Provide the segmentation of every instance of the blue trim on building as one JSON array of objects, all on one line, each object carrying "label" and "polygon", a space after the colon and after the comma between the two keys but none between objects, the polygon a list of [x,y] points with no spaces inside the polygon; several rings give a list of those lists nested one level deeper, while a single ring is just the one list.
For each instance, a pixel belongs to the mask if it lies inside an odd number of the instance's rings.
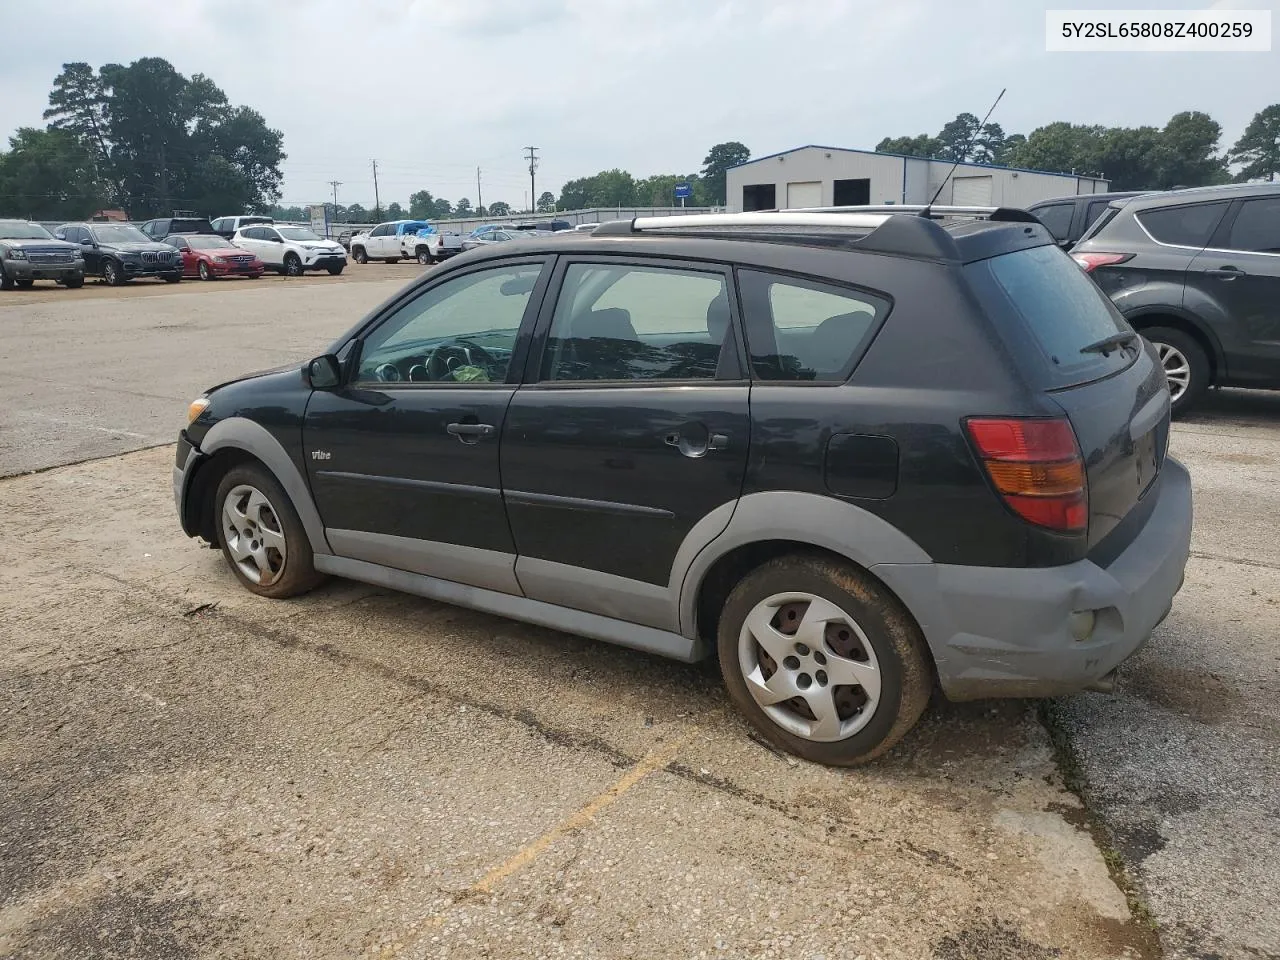
[{"label": "blue trim on building", "polygon": [[[877,151],[808,144],[749,160],[726,169],[733,169],[779,157],[806,149],[811,149],[906,159],[916,159],[949,164],[954,162],[940,158],[920,157]],[[975,167],[987,170],[1002,170],[1095,180],[1106,180],[1106,177],[1084,175],[1072,173],[1005,166],[992,164],[984,164],[967,161],[962,161],[957,165],[963,167]]]}]

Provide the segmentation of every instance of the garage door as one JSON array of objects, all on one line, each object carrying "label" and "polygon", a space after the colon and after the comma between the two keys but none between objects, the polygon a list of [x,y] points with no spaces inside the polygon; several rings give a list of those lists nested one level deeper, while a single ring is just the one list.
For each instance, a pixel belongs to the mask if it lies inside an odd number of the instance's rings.
[{"label": "garage door", "polygon": [[792,182],[787,184],[787,209],[818,207],[822,205],[822,181],[812,181],[810,182]]},{"label": "garage door", "polygon": [[959,206],[990,206],[992,202],[992,177],[988,176],[956,177],[953,182],[953,204]]}]

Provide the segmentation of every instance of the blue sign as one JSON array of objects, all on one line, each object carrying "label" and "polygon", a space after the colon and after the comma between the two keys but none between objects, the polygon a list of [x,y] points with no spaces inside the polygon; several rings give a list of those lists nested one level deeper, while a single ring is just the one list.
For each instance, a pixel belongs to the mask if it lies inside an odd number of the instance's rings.
[{"label": "blue sign", "polygon": [[692,185],[686,181],[675,185],[674,191],[674,195],[676,199],[690,198],[693,192]]}]

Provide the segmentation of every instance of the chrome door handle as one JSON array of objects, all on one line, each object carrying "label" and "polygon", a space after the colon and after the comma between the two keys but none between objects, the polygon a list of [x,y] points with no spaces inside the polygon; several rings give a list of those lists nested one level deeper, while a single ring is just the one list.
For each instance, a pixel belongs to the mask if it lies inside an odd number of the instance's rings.
[{"label": "chrome door handle", "polygon": [[495,426],[488,424],[455,422],[447,424],[446,430],[451,435],[456,437],[463,443],[473,444],[486,437],[493,435],[495,431]]}]

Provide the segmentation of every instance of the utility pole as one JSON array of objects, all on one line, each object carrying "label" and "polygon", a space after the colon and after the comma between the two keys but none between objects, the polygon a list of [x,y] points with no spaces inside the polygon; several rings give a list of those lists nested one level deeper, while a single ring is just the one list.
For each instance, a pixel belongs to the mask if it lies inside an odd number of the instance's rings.
[{"label": "utility pole", "polygon": [[375,219],[381,220],[381,216],[380,201],[378,189],[377,172],[378,167],[376,159],[371,161],[372,167],[373,177],[375,192]]},{"label": "utility pole", "polygon": [[338,204],[338,189],[342,184],[342,182],[334,180],[329,182],[333,190],[333,199],[335,210],[335,216],[336,216]]},{"label": "utility pole", "polygon": [[477,181],[477,213],[483,209],[483,205],[481,189],[481,171],[480,167],[477,167],[476,177]]},{"label": "utility pole", "polygon": [[537,152],[538,148],[533,146],[528,146],[524,148],[527,152],[527,158],[529,162],[529,171],[531,183],[530,194],[530,198],[531,204],[529,208],[531,213],[536,209],[537,199],[535,173],[537,165]]}]

